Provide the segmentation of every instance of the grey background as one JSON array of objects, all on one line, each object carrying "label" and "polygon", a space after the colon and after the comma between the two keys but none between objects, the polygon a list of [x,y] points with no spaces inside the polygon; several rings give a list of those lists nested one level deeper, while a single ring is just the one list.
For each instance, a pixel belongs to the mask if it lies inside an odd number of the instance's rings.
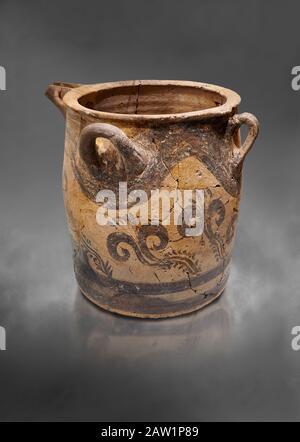
[{"label": "grey background", "polygon": [[[0,0],[0,64],[7,69],[7,91],[0,93],[1,192],[0,273],[0,324],[7,329],[7,351],[0,352],[0,421],[77,420],[111,421],[166,420],[297,420],[300,416],[300,354],[291,350],[291,327],[300,325],[299,304],[300,271],[299,178],[300,151],[299,146],[300,92],[291,91],[291,67],[300,64],[299,16],[300,4],[296,1],[227,0],[147,1],[32,1]],[[241,110],[255,113],[261,122],[261,134],[245,164],[244,187],[239,226],[231,275],[225,295],[211,307],[187,317],[156,322],[127,319],[108,314],[92,306],[78,292],[72,271],[71,248],[65,220],[61,191],[64,125],[61,115],[43,95],[46,85],[56,80],[91,83],[117,80],[154,78],[195,80],[223,85],[235,90],[243,96]]]}]

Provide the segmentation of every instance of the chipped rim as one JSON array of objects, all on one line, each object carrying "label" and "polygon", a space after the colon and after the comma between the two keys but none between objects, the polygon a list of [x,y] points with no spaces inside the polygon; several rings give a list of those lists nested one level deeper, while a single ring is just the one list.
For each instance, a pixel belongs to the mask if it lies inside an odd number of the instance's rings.
[{"label": "chipped rim", "polygon": [[[180,122],[190,120],[200,120],[233,115],[241,101],[241,97],[235,92],[229,89],[220,86],[204,83],[190,81],[168,80],[135,80],[133,81],[124,81],[104,83],[100,83],[80,86],[72,89],[65,94],[63,100],[68,109],[71,109],[78,113],[88,115],[101,120],[120,121],[124,121],[137,123],[142,122]],[[112,89],[127,86],[142,86],[140,85],[159,86],[168,86],[191,87],[202,90],[213,92],[218,94],[226,100],[222,105],[197,111],[167,114],[125,114],[93,110],[84,106],[79,103],[80,99],[89,93]]]}]

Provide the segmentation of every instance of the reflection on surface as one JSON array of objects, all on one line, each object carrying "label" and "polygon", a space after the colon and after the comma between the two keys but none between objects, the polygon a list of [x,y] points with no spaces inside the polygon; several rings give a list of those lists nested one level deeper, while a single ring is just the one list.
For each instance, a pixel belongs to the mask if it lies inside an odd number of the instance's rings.
[{"label": "reflection on surface", "polygon": [[78,289],[76,294],[74,307],[78,328],[78,335],[85,341],[84,345],[91,350],[97,351],[101,350],[101,355],[106,354],[110,356],[124,354],[129,358],[143,356],[153,352],[168,350],[188,352],[211,347],[221,346],[228,337],[231,324],[231,320],[227,306],[226,296],[223,296],[218,300],[202,310],[182,317],[156,320],[125,317],[107,312],[97,307],[87,300]]}]

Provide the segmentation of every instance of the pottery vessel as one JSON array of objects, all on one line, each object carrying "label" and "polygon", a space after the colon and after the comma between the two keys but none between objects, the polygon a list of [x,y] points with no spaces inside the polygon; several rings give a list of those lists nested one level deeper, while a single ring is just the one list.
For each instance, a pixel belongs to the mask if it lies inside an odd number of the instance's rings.
[{"label": "pottery vessel", "polygon": [[[221,295],[227,281],[239,209],[243,162],[258,134],[258,120],[249,113],[238,114],[239,95],[225,88],[196,82],[174,81],[146,81],[142,80],[88,85],[56,83],[48,87],[46,94],[61,110],[66,119],[66,131],[63,173],[63,191],[68,223],[73,242],[75,275],[82,293],[91,301],[104,309],[124,315],[148,318],[171,317],[188,313],[206,306]],[[204,197],[204,219],[203,234],[196,236],[188,236],[184,224],[164,223],[161,211],[157,225],[146,224],[98,225],[97,212],[101,204],[97,196],[99,191],[108,190],[118,195],[120,183],[127,183],[128,192],[141,190],[146,193],[151,204],[152,190],[163,189],[170,191],[201,190]],[[240,141],[240,127],[244,124],[249,128],[244,143]]]}]

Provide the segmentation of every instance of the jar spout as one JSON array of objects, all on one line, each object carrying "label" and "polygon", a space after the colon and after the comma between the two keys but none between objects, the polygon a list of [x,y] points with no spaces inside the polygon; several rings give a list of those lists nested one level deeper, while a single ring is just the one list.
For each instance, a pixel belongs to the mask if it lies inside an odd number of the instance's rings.
[{"label": "jar spout", "polygon": [[58,108],[62,113],[65,118],[66,112],[66,108],[65,104],[63,100],[64,95],[70,90],[81,86],[81,84],[76,83],[56,82],[50,85],[49,85],[45,92],[45,94]]}]

